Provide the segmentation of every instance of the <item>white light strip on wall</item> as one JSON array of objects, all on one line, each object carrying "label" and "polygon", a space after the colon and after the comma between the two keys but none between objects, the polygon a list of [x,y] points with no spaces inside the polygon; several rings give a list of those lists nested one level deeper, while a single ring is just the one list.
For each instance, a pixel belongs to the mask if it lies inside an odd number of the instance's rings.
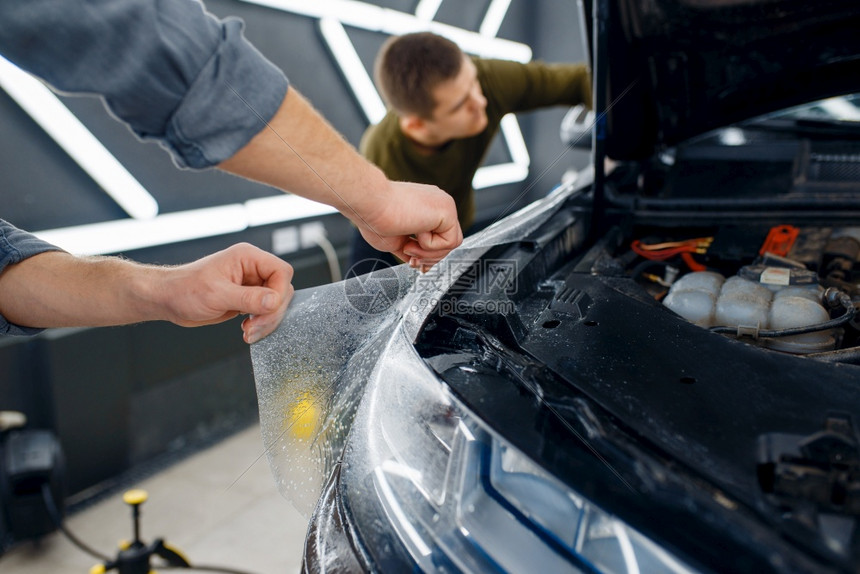
[{"label": "white light strip on wall", "polygon": [[497,185],[501,185],[523,181],[528,177],[528,171],[530,163],[530,157],[516,117],[511,113],[502,118],[500,126],[504,141],[512,158],[512,162],[480,167],[473,178],[472,185],[476,190]]},{"label": "white light strip on wall", "polygon": [[479,30],[479,34],[485,37],[495,37],[498,33],[500,27],[508,11],[511,0],[493,0],[490,5],[480,26]]},{"label": "white light strip on wall", "polygon": [[98,255],[111,254],[244,231],[250,227],[303,219],[337,212],[334,208],[289,194],[249,200],[243,204],[234,204],[162,214],[150,220],[140,220],[126,219],[36,232],[35,235],[76,255]]},{"label": "white light strip on wall", "polygon": [[484,57],[492,57],[524,62],[531,60],[532,52],[528,45],[508,40],[484,36],[480,34],[445,24],[424,20],[413,14],[409,14],[354,0],[318,0],[311,2],[304,0],[242,0],[246,2],[314,18],[333,18],[345,25],[371,31],[394,35],[423,30],[429,30],[452,39],[465,51]]},{"label": "white light strip on wall", "polygon": [[516,116],[513,114],[507,114],[501,119],[500,126],[502,132],[510,154],[514,163],[525,166],[527,169],[530,164],[530,156]]},{"label": "white light strip on wall", "polygon": [[503,59],[520,62],[529,62],[532,58],[532,50],[528,45],[502,39],[485,37],[477,33],[438,23],[432,23],[429,28],[434,33],[447,37],[456,43],[465,51],[482,57]]},{"label": "white light strip on wall", "polygon": [[419,0],[415,10],[415,16],[421,20],[432,21],[435,17],[443,1],[444,0]]},{"label": "white light strip on wall", "polygon": [[329,18],[321,18],[320,23],[321,31],[334,56],[335,60],[345,77],[368,121],[373,124],[381,121],[386,112],[386,108],[344,28],[339,21]]},{"label": "white light strip on wall", "polygon": [[528,177],[528,167],[512,163],[508,163],[482,167],[477,171],[473,179],[473,186],[476,190],[494,186],[523,181]]},{"label": "white light strip on wall", "polygon": [[125,211],[132,217],[138,219],[147,219],[157,216],[159,207],[156,200],[91,133],[45,85],[4,58],[0,57],[0,85],[35,122],[85,171]]},{"label": "white light strip on wall", "polygon": [[336,209],[330,206],[293,195],[284,194],[250,200],[244,203],[247,213],[247,220],[250,227],[266,225],[338,213]]},{"label": "white light strip on wall", "polygon": [[216,207],[164,214],[148,220],[138,220],[128,219],[36,232],[37,236],[76,255],[93,255],[115,253],[241,231],[247,228],[245,209],[241,203]]}]

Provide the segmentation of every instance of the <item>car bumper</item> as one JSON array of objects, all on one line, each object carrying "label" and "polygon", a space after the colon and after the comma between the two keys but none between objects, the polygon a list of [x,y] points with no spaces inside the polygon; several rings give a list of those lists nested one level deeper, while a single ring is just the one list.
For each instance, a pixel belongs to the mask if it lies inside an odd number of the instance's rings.
[{"label": "car bumper", "polygon": [[340,465],[338,464],[326,485],[311,518],[306,536],[302,567],[302,572],[306,574],[317,574],[331,572],[358,572],[370,570],[357,547],[352,535],[352,529],[340,494]]}]

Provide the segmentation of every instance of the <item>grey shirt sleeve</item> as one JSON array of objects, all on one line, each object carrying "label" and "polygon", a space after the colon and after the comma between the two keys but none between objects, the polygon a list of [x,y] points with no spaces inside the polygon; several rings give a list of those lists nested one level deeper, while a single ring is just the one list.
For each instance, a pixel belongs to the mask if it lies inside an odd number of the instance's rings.
[{"label": "grey shirt sleeve", "polygon": [[0,53],[20,67],[43,79],[58,91],[101,94],[109,109],[143,139],[154,139],[169,151],[179,167],[207,168],[229,158],[261,130],[278,109],[288,89],[287,77],[244,38],[242,21],[231,17],[221,21],[206,11],[201,2],[190,0],[0,0]]},{"label": "grey shirt sleeve", "polygon": [[[13,226],[0,218],[0,275],[9,266],[20,262],[32,256],[49,251],[62,251],[61,249]],[[0,335],[30,335],[38,333],[41,329],[23,327],[10,323],[0,313]]]}]

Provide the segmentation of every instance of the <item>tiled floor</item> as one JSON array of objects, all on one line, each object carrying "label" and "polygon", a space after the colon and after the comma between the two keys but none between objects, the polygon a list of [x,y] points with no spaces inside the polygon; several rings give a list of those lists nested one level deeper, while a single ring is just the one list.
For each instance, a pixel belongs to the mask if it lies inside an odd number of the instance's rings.
[{"label": "tiled floor", "polygon": [[[183,553],[193,566],[208,565],[238,570],[252,574],[291,574],[299,571],[303,543],[307,522],[278,492],[263,450],[259,427],[254,425],[132,486],[146,490],[150,498],[141,507],[141,539],[147,543],[159,538]],[[0,571],[4,574],[86,574],[98,561],[74,546],[61,533],[53,533],[38,543],[20,542],[0,558]],[[122,501],[121,491],[67,517],[66,526],[81,541],[104,554],[115,556],[118,541],[133,538],[130,509]]]}]

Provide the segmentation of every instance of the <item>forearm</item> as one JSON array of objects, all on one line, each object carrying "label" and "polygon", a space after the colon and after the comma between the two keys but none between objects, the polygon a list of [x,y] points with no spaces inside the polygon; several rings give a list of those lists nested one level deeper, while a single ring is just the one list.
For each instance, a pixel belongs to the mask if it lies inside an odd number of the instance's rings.
[{"label": "forearm", "polygon": [[330,126],[294,88],[290,88],[280,107],[271,120],[250,142],[232,157],[219,164],[219,169],[261,182],[334,207],[353,222],[375,248],[393,253],[402,260],[426,267],[443,257],[463,240],[453,199],[437,187],[389,181],[381,170],[362,157],[352,145]]},{"label": "forearm", "polygon": [[381,171],[362,157],[310,104],[304,97],[291,87],[278,110],[268,123],[244,148],[218,166],[222,170],[278,188],[334,207],[357,225],[362,225],[391,191],[388,180]]},{"label": "forearm", "polygon": [[293,271],[290,265],[272,254],[243,242],[190,263],[172,267],[146,265],[113,257],[76,257],[64,252],[48,252],[33,256],[5,268],[0,275],[0,313],[10,322],[24,327],[102,326],[127,324],[155,320],[166,320],[182,326],[191,327],[219,323],[242,314],[249,315],[241,322],[246,342],[252,343],[272,332],[280,322],[293,293],[291,282]]},{"label": "forearm", "polygon": [[157,266],[141,264],[116,257],[76,257],[0,219],[0,334],[29,335],[48,327],[120,325],[144,321],[165,320],[187,327],[215,324],[243,314],[249,315],[241,322],[246,342],[254,342],[272,332],[278,325],[292,296],[292,267],[277,256],[246,243],[241,243],[192,262],[176,266]]},{"label": "forearm", "polygon": [[163,306],[157,298],[159,294],[154,290],[155,279],[163,270],[112,257],[86,258],[76,257],[64,252],[49,252],[33,256],[7,268],[0,275],[0,312],[9,322],[23,326],[40,328],[72,326],[103,326],[133,323],[149,319],[166,319]]}]

